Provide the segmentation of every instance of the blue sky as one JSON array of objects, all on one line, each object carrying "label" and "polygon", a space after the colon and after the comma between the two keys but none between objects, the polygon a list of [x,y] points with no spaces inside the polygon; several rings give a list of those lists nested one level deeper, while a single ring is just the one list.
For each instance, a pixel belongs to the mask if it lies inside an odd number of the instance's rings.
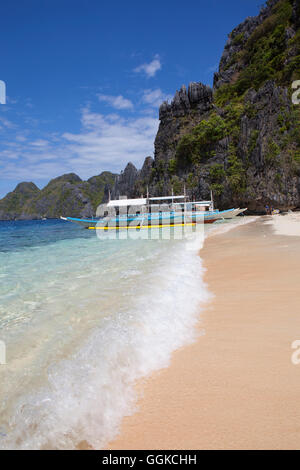
[{"label": "blue sky", "polygon": [[153,144],[158,125],[158,106],[164,99],[170,100],[177,89],[191,81],[199,81],[211,85],[228,33],[245,18],[258,14],[262,2],[255,0],[191,0],[187,3],[175,0],[127,1],[104,2],[97,0],[12,0],[1,4],[2,22],[0,32],[1,56],[0,79],[6,82],[7,105],[0,104],[0,198],[22,181],[33,181],[41,188],[52,178],[67,172],[74,172],[85,179],[104,170],[121,171],[129,160],[140,168],[146,155],[153,155]]}]

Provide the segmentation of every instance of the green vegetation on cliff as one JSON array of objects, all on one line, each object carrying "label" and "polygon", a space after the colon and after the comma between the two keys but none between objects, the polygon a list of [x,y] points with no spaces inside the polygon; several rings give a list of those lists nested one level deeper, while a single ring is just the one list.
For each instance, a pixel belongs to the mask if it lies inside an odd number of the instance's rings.
[{"label": "green vegetation on cliff", "polygon": [[[161,158],[156,165],[156,169],[161,168],[162,174],[166,168],[172,184],[176,182],[176,188],[185,183],[191,194],[205,197],[209,188],[213,190],[220,206],[228,206],[234,203],[264,207],[264,202],[290,200],[299,201],[299,196],[297,179],[300,174],[300,106],[293,105],[291,99],[292,81],[300,78],[300,4],[294,0],[269,0],[259,16],[255,18],[248,18],[231,33],[222,57],[219,70],[215,78],[216,85],[214,91],[212,104],[203,113],[193,109],[182,117],[182,111],[177,113],[178,117],[174,118],[174,138],[176,146],[166,167]],[[255,198],[262,202],[255,203]]]},{"label": "green vegetation on cliff", "polygon": [[[274,80],[281,85],[290,86],[292,81],[300,77],[300,31],[298,30],[294,36],[289,39],[288,34],[293,21],[293,0],[281,0],[274,5],[271,13],[254,31],[246,42],[242,40],[241,35],[235,36],[233,43],[238,37],[242,47],[238,52],[234,54],[230,62],[226,66],[227,70],[231,65],[236,64],[238,72],[233,77],[231,83],[225,84],[217,90],[215,97],[215,101],[217,105],[222,106],[233,98],[242,96],[248,89],[253,88],[257,90],[268,80]],[[297,13],[300,17],[300,8],[298,3]]]},{"label": "green vegetation on cliff", "polygon": [[22,183],[18,184],[14,191],[8,193],[4,199],[0,200],[0,214],[2,210],[3,211],[10,213],[14,212],[19,213],[21,212],[24,205],[30,200],[38,195],[40,191],[38,187],[34,183],[30,183]]},{"label": "green vegetation on cliff", "polygon": [[112,188],[115,181],[116,175],[109,172],[104,172],[99,175],[91,178],[87,181],[82,181],[76,174],[72,173],[61,176],[52,180],[41,191],[32,183],[22,183],[18,185],[14,191],[10,193],[0,201],[0,220],[40,218],[43,217],[52,218],[56,218],[61,215],[89,217],[95,215],[97,206],[105,199],[105,192]]},{"label": "green vegetation on cliff", "polygon": [[227,130],[225,120],[215,113],[212,113],[207,120],[202,120],[200,124],[194,127],[191,133],[184,135],[179,142],[176,151],[176,163],[178,167],[184,166],[190,164],[197,164],[206,160],[214,155],[213,145],[227,135]]},{"label": "green vegetation on cliff", "polygon": [[300,207],[300,106],[292,103],[292,82],[300,79],[300,0],[269,0],[257,16],[247,18],[231,32],[220,61],[219,71],[215,73],[213,89],[198,82],[193,82],[177,91],[171,103],[164,102],[159,109],[160,124],[155,141],[155,158],[147,157],[140,172],[130,163],[118,177],[107,172],[83,182],[74,173],[53,180],[41,191],[35,187],[21,195],[16,190],[0,202],[0,218],[31,217],[55,217],[61,214],[88,216],[93,215],[97,206],[107,196],[108,188],[112,189],[113,198],[122,195],[137,197],[149,190],[152,196],[168,194],[173,189],[175,194],[183,192],[184,184],[190,197],[207,199],[212,188],[219,209],[235,206],[249,207],[252,212],[263,212],[266,203],[285,209]]}]

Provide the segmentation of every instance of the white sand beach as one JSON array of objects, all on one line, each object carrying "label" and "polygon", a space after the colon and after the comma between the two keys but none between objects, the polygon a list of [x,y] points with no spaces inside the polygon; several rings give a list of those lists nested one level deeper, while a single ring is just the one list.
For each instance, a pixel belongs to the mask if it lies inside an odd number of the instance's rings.
[{"label": "white sand beach", "polygon": [[258,218],[254,222],[208,238],[201,253],[206,269],[205,280],[213,296],[199,320],[199,329],[206,333],[199,336],[196,343],[177,351],[173,356],[171,366],[156,373],[143,383],[137,384],[141,394],[138,413],[124,419],[121,432],[117,439],[109,444],[108,449],[300,449],[300,404],[298,393],[300,386],[300,367],[293,364],[291,360],[293,340],[300,339],[299,283],[300,275],[300,223],[299,214]]}]

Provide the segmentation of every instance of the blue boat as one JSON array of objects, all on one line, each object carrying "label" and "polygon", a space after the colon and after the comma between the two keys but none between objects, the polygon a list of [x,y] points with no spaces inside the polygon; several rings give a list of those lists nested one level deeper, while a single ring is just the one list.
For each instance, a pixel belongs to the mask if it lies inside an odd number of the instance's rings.
[{"label": "blue boat", "polygon": [[213,198],[209,201],[187,202],[186,195],[176,196],[175,195],[164,197],[152,197],[132,199],[122,198],[115,200],[111,200],[105,204],[101,204],[97,209],[96,218],[88,219],[84,219],[69,217],[61,217],[61,219],[78,224],[84,228],[89,229],[127,228],[158,227],[190,224],[203,223],[213,223],[217,220],[231,218],[245,211],[247,209],[230,209],[222,211],[214,209]]}]

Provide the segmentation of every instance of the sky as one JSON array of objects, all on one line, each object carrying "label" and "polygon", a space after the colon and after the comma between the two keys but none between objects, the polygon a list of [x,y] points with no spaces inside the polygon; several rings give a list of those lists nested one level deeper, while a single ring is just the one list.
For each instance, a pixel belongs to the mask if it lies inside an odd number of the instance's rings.
[{"label": "sky", "polygon": [[192,81],[211,85],[228,35],[232,29],[247,17],[257,15],[263,2],[255,0],[191,0],[187,3],[176,0],[153,0],[149,2],[134,1],[66,0],[12,0],[1,3],[0,54],[0,80],[6,83],[6,104],[0,104],[0,199],[22,181],[33,181],[41,189],[51,178],[73,171],[84,180],[105,170],[120,172],[130,160],[139,169],[147,155],[153,155],[155,136],[159,125],[158,116],[159,105],[166,99],[170,102],[176,90]]}]

